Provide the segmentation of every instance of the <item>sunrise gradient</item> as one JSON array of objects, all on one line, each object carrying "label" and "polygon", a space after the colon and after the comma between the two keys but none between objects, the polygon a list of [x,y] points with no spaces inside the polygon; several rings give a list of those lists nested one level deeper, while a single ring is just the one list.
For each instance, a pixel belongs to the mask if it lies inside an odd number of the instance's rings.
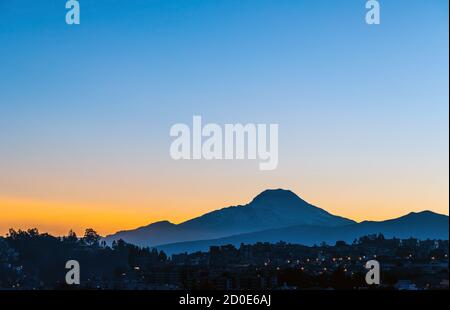
[{"label": "sunrise gradient", "polygon": [[[290,189],[305,200],[334,214],[357,220],[384,220],[416,211],[429,210],[443,214],[449,214],[448,73],[448,1],[382,1],[381,26],[365,25],[365,1],[309,1],[293,0],[207,1],[191,0],[140,1],[81,1],[81,25],[66,26],[64,1],[39,1],[7,0],[0,3],[0,234],[6,234],[9,228],[36,228],[59,236],[73,229],[80,235],[85,228],[92,227],[103,235],[164,220],[177,223],[223,207],[247,203],[263,190],[273,188]],[[176,123],[191,124],[193,115],[201,115],[204,123],[279,123],[279,165],[274,171],[260,171],[256,160],[191,160],[173,161],[169,155],[170,127]]]}]

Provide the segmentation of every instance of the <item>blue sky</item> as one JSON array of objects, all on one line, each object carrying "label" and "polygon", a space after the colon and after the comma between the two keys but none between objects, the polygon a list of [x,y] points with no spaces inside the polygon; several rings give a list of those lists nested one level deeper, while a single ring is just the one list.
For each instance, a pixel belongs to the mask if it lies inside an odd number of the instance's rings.
[{"label": "blue sky", "polygon": [[[33,200],[87,203],[116,201],[147,205],[149,210],[157,212],[150,196],[144,202],[125,199],[129,195],[145,197],[150,187],[162,195],[181,186],[180,199],[194,201],[206,189],[217,197],[218,205],[211,206],[206,202],[191,213],[199,213],[233,201],[240,203],[265,187],[287,187],[327,209],[358,217],[377,217],[376,207],[371,204],[367,211],[358,209],[366,197],[384,206],[390,201],[398,214],[410,209],[428,208],[448,214],[448,1],[381,1],[381,26],[365,25],[365,0],[317,1],[212,0],[195,1],[81,0],[81,26],[65,25],[65,0],[25,1],[0,0],[0,172],[0,197],[26,198]],[[254,163],[175,163],[168,157],[170,125],[180,122],[190,122],[194,114],[202,115],[204,121],[217,123],[256,122],[280,123],[280,165],[277,171],[261,174]],[[125,184],[110,179],[119,176],[136,189],[115,198],[115,189]],[[182,212],[173,205],[171,212]]]}]

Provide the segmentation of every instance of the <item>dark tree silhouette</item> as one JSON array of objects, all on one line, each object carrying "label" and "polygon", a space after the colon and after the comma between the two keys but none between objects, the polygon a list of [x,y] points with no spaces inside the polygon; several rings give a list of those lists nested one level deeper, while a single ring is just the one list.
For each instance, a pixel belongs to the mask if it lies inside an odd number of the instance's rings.
[{"label": "dark tree silhouette", "polygon": [[78,238],[76,234],[73,230],[70,230],[67,236],[63,237],[63,241],[69,244],[76,244],[78,242]]},{"label": "dark tree silhouette", "polygon": [[85,244],[89,246],[98,246],[101,238],[97,232],[94,229],[90,228],[89,228],[85,230],[85,232],[84,236],[82,239]]}]

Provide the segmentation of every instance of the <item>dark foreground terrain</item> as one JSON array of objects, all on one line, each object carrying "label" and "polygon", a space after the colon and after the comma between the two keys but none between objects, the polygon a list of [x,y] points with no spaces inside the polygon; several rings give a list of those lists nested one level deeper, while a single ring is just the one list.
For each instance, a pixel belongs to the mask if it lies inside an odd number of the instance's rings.
[{"label": "dark foreground terrain", "polygon": [[[55,237],[48,234],[40,234],[35,228],[27,231],[11,231],[5,238],[0,237],[0,289],[66,289],[70,288],[95,289],[165,289],[291,289],[367,289],[365,263],[374,258],[381,264],[381,284],[376,288],[385,289],[448,289],[449,277],[448,264],[449,240],[385,239],[383,235],[363,236],[349,244],[340,240],[332,245],[323,244],[312,246],[283,243],[268,243],[242,244],[238,247],[231,245],[213,246],[206,252],[175,254],[169,258],[164,252],[149,248],[142,248],[120,241],[114,242],[111,247],[105,244],[94,230],[88,229],[83,237],[79,239],[72,231],[66,237]],[[69,287],[65,283],[65,265],[68,260],[77,260],[80,264],[81,284]]]}]

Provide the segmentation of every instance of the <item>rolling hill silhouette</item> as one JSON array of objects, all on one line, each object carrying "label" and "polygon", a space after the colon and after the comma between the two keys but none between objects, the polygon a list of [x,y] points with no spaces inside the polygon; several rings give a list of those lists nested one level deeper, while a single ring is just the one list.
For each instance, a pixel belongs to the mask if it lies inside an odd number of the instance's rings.
[{"label": "rolling hill silhouette", "polygon": [[351,243],[355,239],[364,235],[381,233],[387,238],[405,238],[414,237],[420,239],[443,239],[448,240],[449,232],[449,220],[448,216],[437,214],[430,211],[424,211],[419,213],[413,213],[394,219],[379,222],[369,221],[340,226],[329,227],[323,226],[303,225],[299,225],[244,234],[235,235],[218,239],[176,243],[161,246],[157,248],[169,254],[185,252],[207,251],[210,245],[219,245],[232,244],[238,247],[241,243],[252,244],[259,242],[266,242],[275,243],[281,241],[298,244],[309,245],[320,244],[322,241],[333,245],[336,241],[341,240]]},{"label": "rolling hill silhouette", "polygon": [[166,221],[158,222],[132,230],[118,232],[105,238],[108,243],[120,239],[133,244],[144,246],[153,246],[170,243],[186,241],[220,238],[228,236],[296,225],[305,225],[338,226],[351,224],[356,222],[345,218],[333,215],[308,203],[289,190],[276,189],[264,191],[258,195],[248,204],[229,207],[214,211],[176,225]]}]

